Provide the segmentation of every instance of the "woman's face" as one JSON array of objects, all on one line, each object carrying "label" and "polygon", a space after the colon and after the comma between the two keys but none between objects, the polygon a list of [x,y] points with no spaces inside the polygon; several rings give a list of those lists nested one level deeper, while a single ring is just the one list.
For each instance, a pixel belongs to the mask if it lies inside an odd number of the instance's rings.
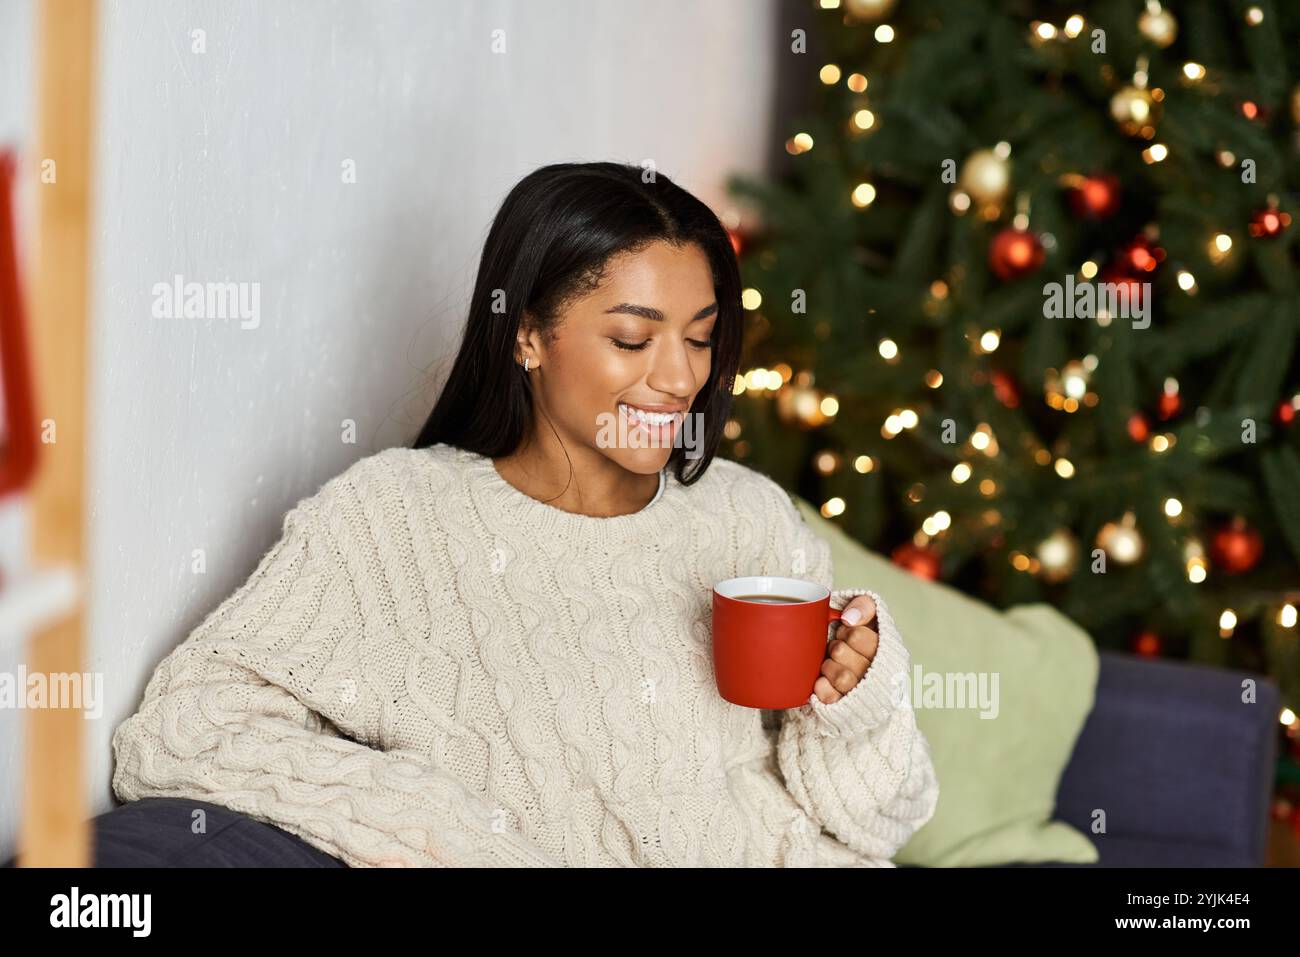
[{"label": "woman's face", "polygon": [[[568,450],[581,445],[641,475],[656,472],[668,461],[685,416],[710,374],[712,358],[711,335],[718,311],[708,259],[696,244],[677,246],[659,240],[634,253],[624,253],[609,259],[599,288],[572,301],[558,319],[553,340],[548,344],[534,333],[528,336],[525,354],[532,357],[534,394]],[[541,419],[538,428],[549,433],[549,426]],[[702,435],[702,428],[686,434]]]}]

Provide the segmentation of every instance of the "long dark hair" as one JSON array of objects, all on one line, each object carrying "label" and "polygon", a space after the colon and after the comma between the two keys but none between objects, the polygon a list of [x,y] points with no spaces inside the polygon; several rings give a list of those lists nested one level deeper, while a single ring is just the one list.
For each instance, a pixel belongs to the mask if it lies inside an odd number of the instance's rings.
[{"label": "long dark hair", "polygon": [[710,264],[719,313],[712,332],[711,374],[689,411],[704,413],[699,457],[687,459],[685,445],[676,445],[667,463],[681,483],[690,484],[703,475],[716,452],[731,405],[733,380],[740,360],[742,314],[739,270],[730,237],[715,215],[706,205],[660,172],[611,162],[553,164],[537,169],[514,186],[498,211],[485,243],[460,349],[441,395],[411,448],[443,443],[494,458],[513,453],[531,428],[533,407],[530,377],[515,360],[518,330],[526,308],[546,338],[551,335],[562,307],[571,298],[596,288],[606,262],[617,253],[635,251],[656,240],[700,246]]}]

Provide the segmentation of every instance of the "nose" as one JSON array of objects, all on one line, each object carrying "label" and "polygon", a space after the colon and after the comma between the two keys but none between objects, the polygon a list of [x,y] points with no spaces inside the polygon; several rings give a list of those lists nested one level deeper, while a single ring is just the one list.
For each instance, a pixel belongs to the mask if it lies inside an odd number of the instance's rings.
[{"label": "nose", "polygon": [[675,345],[667,345],[655,350],[652,367],[647,377],[647,384],[651,389],[664,394],[685,398],[693,394],[697,388],[696,378],[687,349],[691,348],[685,342]]}]

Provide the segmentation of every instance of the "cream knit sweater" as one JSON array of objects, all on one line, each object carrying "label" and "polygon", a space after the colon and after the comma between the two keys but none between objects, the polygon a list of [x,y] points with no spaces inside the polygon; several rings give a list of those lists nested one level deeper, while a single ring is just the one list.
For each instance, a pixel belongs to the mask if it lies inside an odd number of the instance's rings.
[{"label": "cream knit sweater", "polygon": [[893,677],[910,673],[909,656],[883,600],[868,589],[833,592],[834,608],[863,593],[877,601],[879,648],[867,674],[850,693],[828,706],[813,695],[798,709],[768,712],[732,705],[715,691],[710,651],[711,587],[720,580],[743,575],[788,575],[832,585],[829,546],[810,531],[780,485],[741,464],[718,458],[691,487],[669,475],[661,497],[634,514],[605,518],[572,514],[526,496],[501,478],[489,458],[439,444],[425,449],[394,448],[361,459],[287,512],[281,536],[245,582],[156,667],[139,710],[114,731],[114,791],[124,801],[165,795],[217,803],[278,826],[353,866],[882,866],[934,812],[939,794],[927,743]]}]

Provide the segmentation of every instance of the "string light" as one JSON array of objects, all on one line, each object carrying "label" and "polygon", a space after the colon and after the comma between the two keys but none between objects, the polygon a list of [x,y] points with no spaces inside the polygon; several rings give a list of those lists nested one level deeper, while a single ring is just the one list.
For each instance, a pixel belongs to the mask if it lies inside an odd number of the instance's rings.
[{"label": "string light", "polygon": [[1224,609],[1220,616],[1219,622],[1220,636],[1226,638],[1231,636],[1237,624],[1238,620],[1235,612],[1231,609]]},{"label": "string light", "polygon": [[854,461],[854,467],[857,472],[864,474],[869,473],[874,470],[875,466],[874,459],[868,455],[859,455]]},{"label": "string light", "polygon": [[878,351],[882,358],[891,362],[897,359],[899,352],[897,344],[891,339],[885,338],[878,343]]},{"label": "string light", "polygon": [[843,499],[837,496],[826,501],[821,507],[821,514],[828,519],[842,514],[845,510],[845,503]]},{"label": "string light", "polygon": [[864,182],[857,185],[852,192],[852,201],[854,205],[860,208],[864,208],[870,205],[876,197],[876,189],[872,184]]},{"label": "string light", "polygon": [[863,108],[854,113],[853,122],[856,127],[861,130],[866,130],[871,128],[875,122],[875,117],[871,110]]},{"label": "string light", "polygon": [[761,293],[756,289],[752,288],[748,288],[742,291],[742,307],[746,310],[751,311],[756,310],[762,305],[762,298]]},{"label": "string light", "polygon": [[1211,261],[1216,264],[1223,262],[1228,256],[1232,248],[1233,243],[1231,237],[1225,233],[1217,233],[1208,245],[1208,254]]},{"label": "string light", "polygon": [[810,151],[813,147],[813,138],[805,132],[800,132],[786,141],[786,148],[787,152],[793,155],[798,155]]},{"label": "string light", "polygon": [[1156,143],[1144,150],[1141,155],[1146,163],[1151,164],[1160,162],[1167,158],[1168,150],[1164,144]]},{"label": "string light", "polygon": [[836,64],[825,64],[819,72],[819,77],[822,83],[826,85],[833,85],[837,83],[841,76],[841,70]]},{"label": "string light", "polygon": [[889,43],[893,41],[895,34],[892,26],[885,24],[880,24],[874,32],[874,36],[877,42],[883,43]]},{"label": "string light", "polygon": [[1206,70],[1204,66],[1199,63],[1193,61],[1189,61],[1182,67],[1184,75],[1189,81],[1198,82],[1204,78],[1206,74]]},{"label": "string light", "polygon": [[1252,6],[1246,12],[1245,18],[1248,25],[1252,26],[1256,26],[1263,22],[1264,18],[1264,14],[1262,10],[1259,6]]},{"label": "string light", "polygon": [[857,93],[865,92],[868,86],[868,78],[860,73],[854,73],[848,77],[846,84],[851,91]]},{"label": "string light", "polygon": [[1077,37],[1082,31],[1084,26],[1084,20],[1082,16],[1076,14],[1069,17],[1066,21],[1063,29],[1066,36],[1072,39]]},{"label": "string light", "polygon": [[1296,626],[1298,618],[1297,609],[1293,604],[1287,603],[1280,608],[1277,618],[1277,623],[1284,628],[1292,628]]},{"label": "string light", "polygon": [[951,475],[952,481],[956,484],[962,484],[968,480],[972,474],[972,470],[970,465],[963,462],[956,465],[952,470]]},{"label": "string light", "polygon": [[948,528],[951,523],[951,518],[948,512],[944,510],[939,510],[933,515],[925,519],[922,524],[922,529],[927,535],[934,536]]},{"label": "string light", "polygon": [[1182,503],[1176,498],[1171,497],[1164,500],[1163,507],[1165,515],[1172,518],[1181,515],[1183,508]]}]

